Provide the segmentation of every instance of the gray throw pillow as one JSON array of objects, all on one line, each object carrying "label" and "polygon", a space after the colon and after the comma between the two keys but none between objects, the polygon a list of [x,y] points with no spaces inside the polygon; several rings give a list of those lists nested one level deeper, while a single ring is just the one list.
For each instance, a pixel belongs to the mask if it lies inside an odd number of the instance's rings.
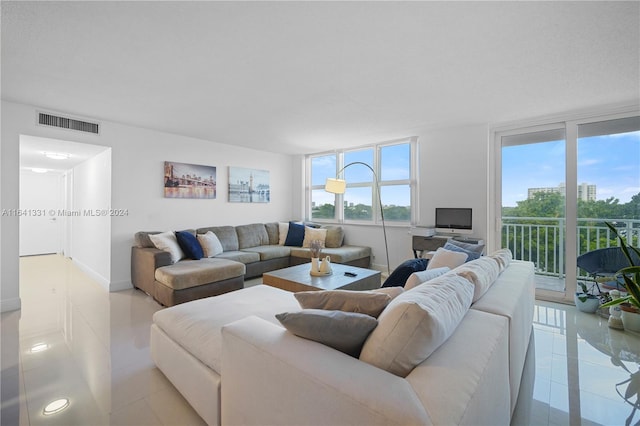
[{"label": "gray throw pillow", "polygon": [[300,337],[318,342],[355,357],[358,357],[365,340],[377,325],[377,320],[369,315],[348,312],[311,309],[307,309],[298,312],[277,314],[276,317],[288,331]]},{"label": "gray throw pillow", "polygon": [[318,291],[298,292],[293,294],[303,309],[311,309],[334,310],[366,314],[377,318],[392,299],[389,295],[377,292],[369,291],[329,290],[325,291]]},{"label": "gray throw pillow", "polygon": [[340,226],[324,226],[327,230],[325,241],[325,248],[338,248],[343,245],[344,237],[344,229]]},{"label": "gray throw pillow", "polygon": [[484,244],[479,244],[467,243],[460,241],[456,240],[452,238],[452,239],[448,240],[448,243],[457,246],[466,250],[478,253],[480,256],[484,250],[485,246]]}]

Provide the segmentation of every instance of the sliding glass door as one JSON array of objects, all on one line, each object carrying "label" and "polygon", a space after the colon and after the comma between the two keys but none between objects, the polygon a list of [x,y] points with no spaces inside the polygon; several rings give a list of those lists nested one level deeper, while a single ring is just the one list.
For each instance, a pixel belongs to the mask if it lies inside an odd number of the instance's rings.
[{"label": "sliding glass door", "polygon": [[510,248],[515,258],[534,262],[536,270],[536,296],[542,299],[572,301],[578,281],[590,281],[588,273],[577,268],[577,257],[590,250],[617,245],[605,226],[605,222],[613,222],[634,246],[640,242],[640,116],[629,114],[608,118],[590,118],[522,129],[513,129],[496,132],[497,183],[496,212],[499,218],[495,232],[497,245]]}]

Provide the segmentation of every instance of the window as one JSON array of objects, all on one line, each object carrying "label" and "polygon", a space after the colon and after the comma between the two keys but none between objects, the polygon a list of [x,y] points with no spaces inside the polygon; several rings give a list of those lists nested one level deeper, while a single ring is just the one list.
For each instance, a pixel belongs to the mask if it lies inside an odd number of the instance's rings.
[{"label": "window", "polygon": [[[381,199],[385,222],[412,223],[415,216],[412,200],[417,192],[417,180],[415,176],[416,138],[402,140],[325,154],[311,155],[307,157],[310,173],[308,183],[309,192],[307,214],[312,220],[363,223],[379,223],[381,219],[380,204]],[[324,189],[326,179],[336,177],[339,172],[339,177],[346,180],[347,186],[344,194],[328,194]],[[379,179],[377,185],[373,170]]]}]

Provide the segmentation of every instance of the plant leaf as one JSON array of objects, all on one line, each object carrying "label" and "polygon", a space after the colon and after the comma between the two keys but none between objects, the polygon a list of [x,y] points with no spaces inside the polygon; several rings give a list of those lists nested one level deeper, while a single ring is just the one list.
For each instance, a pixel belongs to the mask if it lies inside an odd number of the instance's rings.
[{"label": "plant leaf", "polygon": [[618,298],[601,305],[601,308],[605,308],[607,307],[619,305],[619,304],[627,302],[630,298],[630,296],[626,296],[624,297]]}]

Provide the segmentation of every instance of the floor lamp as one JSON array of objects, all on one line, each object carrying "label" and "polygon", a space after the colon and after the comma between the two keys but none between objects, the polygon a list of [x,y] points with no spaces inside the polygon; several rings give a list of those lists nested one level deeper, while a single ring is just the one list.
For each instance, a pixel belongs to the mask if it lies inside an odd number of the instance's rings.
[{"label": "floor lamp", "polygon": [[385,247],[385,251],[387,264],[387,271],[390,275],[389,257],[386,230],[383,207],[381,197],[380,188],[377,175],[373,168],[369,165],[363,162],[356,161],[345,165],[337,174],[335,179],[331,178],[326,178],[325,191],[336,194],[344,194],[346,190],[346,180],[337,178],[345,169],[349,167],[357,164],[365,166],[372,172],[375,179],[375,183],[377,190],[378,198],[380,205],[380,210],[382,222]]}]

